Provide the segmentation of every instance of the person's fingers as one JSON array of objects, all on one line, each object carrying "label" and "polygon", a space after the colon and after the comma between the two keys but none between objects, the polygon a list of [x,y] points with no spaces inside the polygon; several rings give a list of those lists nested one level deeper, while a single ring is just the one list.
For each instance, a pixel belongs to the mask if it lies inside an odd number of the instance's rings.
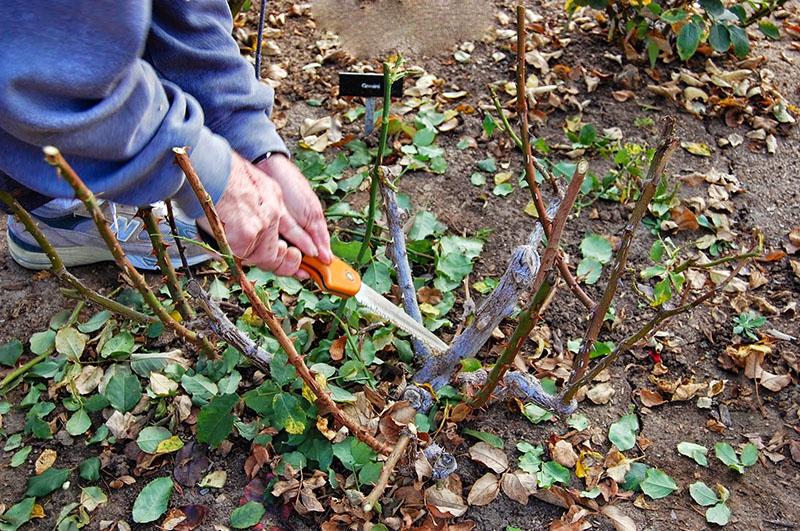
[{"label": "person's fingers", "polygon": [[249,256],[245,257],[245,263],[256,266],[265,270],[272,271],[280,265],[288,248],[286,242],[280,240],[278,230],[279,220],[274,219],[270,219],[267,224],[258,245]]},{"label": "person's fingers", "polygon": [[304,270],[302,269],[298,269],[294,276],[299,280],[303,281],[311,278],[308,273]]},{"label": "person's fingers", "polygon": [[324,263],[328,264],[333,260],[333,255],[330,246],[330,238],[326,220],[323,215],[320,213],[315,216],[309,227],[309,232],[314,243],[318,251],[318,256]]},{"label": "person's fingers", "polygon": [[275,269],[275,273],[280,276],[292,276],[296,274],[299,268],[302,257],[300,250],[294,247],[289,247],[285,255],[284,255],[282,263]]},{"label": "person's fingers", "polygon": [[312,238],[297,222],[289,213],[281,217],[280,224],[280,232],[281,236],[294,245],[305,255],[315,257],[319,256],[319,252]]}]

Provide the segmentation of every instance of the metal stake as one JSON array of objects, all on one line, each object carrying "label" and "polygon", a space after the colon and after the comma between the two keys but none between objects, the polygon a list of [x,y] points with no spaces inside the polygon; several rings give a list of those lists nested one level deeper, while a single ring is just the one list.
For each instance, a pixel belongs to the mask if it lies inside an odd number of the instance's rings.
[{"label": "metal stake", "polygon": [[375,106],[376,98],[372,97],[365,98],[365,125],[364,136],[366,137],[370,135],[373,131],[375,126]]}]

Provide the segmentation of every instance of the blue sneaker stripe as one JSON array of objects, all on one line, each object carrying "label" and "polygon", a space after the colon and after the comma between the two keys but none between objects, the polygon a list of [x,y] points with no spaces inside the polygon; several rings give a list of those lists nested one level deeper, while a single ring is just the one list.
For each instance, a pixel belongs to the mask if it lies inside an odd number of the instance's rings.
[{"label": "blue sneaker stripe", "polygon": [[39,253],[43,253],[44,251],[38,245],[29,243],[21,239],[13,233],[15,232],[9,230],[7,233],[9,238],[19,247],[28,252]]},{"label": "blue sneaker stripe", "polygon": [[81,223],[91,218],[88,218],[72,215],[71,214],[66,216],[52,218],[36,216],[34,213],[33,217],[43,223],[53,228],[65,230],[74,230]]}]

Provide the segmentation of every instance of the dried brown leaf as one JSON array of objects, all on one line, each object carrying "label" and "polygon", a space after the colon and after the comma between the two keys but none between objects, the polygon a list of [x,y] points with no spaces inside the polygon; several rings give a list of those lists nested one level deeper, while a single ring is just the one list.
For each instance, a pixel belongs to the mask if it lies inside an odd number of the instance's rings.
[{"label": "dried brown leaf", "polygon": [[438,518],[446,518],[459,517],[466,513],[468,507],[464,502],[463,497],[458,493],[454,492],[448,488],[446,483],[430,486],[425,492],[425,502],[428,509]]},{"label": "dried brown leaf", "polygon": [[39,475],[49,469],[55,463],[57,456],[57,452],[49,448],[42,451],[35,463],[35,474]]},{"label": "dried brown leaf", "polygon": [[495,474],[490,472],[485,474],[474,483],[468,495],[467,501],[468,505],[475,506],[482,506],[487,505],[495,499],[499,493],[500,489],[499,480]]},{"label": "dried brown leaf", "polygon": [[601,405],[608,403],[615,393],[615,391],[609,383],[602,383],[589,389],[586,396],[595,404]]},{"label": "dried brown leaf", "polygon": [[659,392],[644,388],[640,388],[638,392],[640,399],[643,405],[647,407],[655,407],[663,404],[667,401],[663,397]]},{"label": "dried brown leaf", "polygon": [[503,493],[511,499],[523,505],[527,505],[528,499],[530,495],[536,492],[537,486],[535,475],[524,472],[518,469],[517,471],[504,473],[501,478],[501,486]]},{"label": "dried brown leaf", "polygon": [[508,459],[505,453],[500,449],[491,446],[485,442],[481,441],[470,448],[469,452],[471,459],[485,465],[490,469],[497,473],[501,473],[508,469]]},{"label": "dried brown leaf", "polygon": [[616,505],[606,505],[601,508],[600,512],[612,522],[616,531],[637,531],[637,527],[634,520],[630,517],[624,514],[620,508]]}]

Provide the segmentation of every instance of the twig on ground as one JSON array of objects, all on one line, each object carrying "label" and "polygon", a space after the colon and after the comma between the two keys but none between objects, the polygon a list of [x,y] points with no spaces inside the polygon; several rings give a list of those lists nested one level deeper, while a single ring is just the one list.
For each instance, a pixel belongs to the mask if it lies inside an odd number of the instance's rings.
[{"label": "twig on ground", "polygon": [[29,212],[12,196],[6,192],[0,190],[0,200],[7,205],[45,253],[50,261],[52,266],[51,271],[60,281],[74,290],[82,297],[98,306],[106,309],[133,321],[143,323],[157,322],[156,318],[137,311],[102,295],[84,284],[67,270],[62,260]]},{"label": "twig on ground", "polygon": [[374,507],[387,487],[390,477],[398,462],[404,454],[409,444],[414,438],[410,435],[402,435],[398,440],[392,451],[384,463],[377,483],[372,490],[363,503],[362,508],[365,512],[370,512]]},{"label": "twig on ground", "polygon": [[177,309],[184,321],[189,321],[193,319],[195,315],[193,309],[189,305],[187,301],[183,290],[178,279],[161,232],[158,221],[153,211],[152,207],[145,207],[140,209],[138,214],[143,220],[151,242],[156,258],[159,267],[166,280],[168,290]]},{"label": "twig on ground", "polygon": [[256,315],[264,321],[287,355],[289,363],[294,366],[299,376],[317,398],[318,402],[356,437],[379,453],[388,454],[393,450],[390,445],[380,441],[345,413],[340,408],[325,391],[306,365],[303,359],[269,307],[257,294],[253,285],[246,277],[240,260],[233,254],[225,234],[222,222],[214,206],[211,198],[194,169],[185,148],[173,148],[178,163],[198,198],[217,242],[221,255],[228,265],[235,280],[241,287]]},{"label": "twig on ground", "polygon": [[[422,316],[419,308],[410,265],[406,248],[405,235],[403,231],[403,224],[402,213],[397,203],[396,195],[390,184],[381,179],[379,185],[384,201],[388,226],[391,237],[391,242],[387,247],[387,251],[395,267],[398,284],[401,290],[405,312],[417,322],[422,323]],[[430,350],[419,339],[413,339],[412,344],[417,358],[424,360],[431,356]]]},{"label": "twig on ground", "polygon": [[566,385],[561,394],[562,400],[565,403],[570,401],[582,386],[589,384],[600,372],[606,369],[623,354],[633,348],[637,343],[651,334],[665,321],[677,315],[685,313],[713,298],[721,293],[732,279],[736,277],[748,260],[761,254],[763,247],[763,235],[757,234],[758,242],[750,251],[740,256],[740,261],[736,268],[721,282],[713,289],[691,301],[668,310],[661,310],[636,332],[626,338],[611,352],[580,378]]},{"label": "twig on ground", "polygon": [[629,250],[637,229],[647,211],[648,206],[655,194],[668,162],[678,145],[678,141],[674,134],[675,120],[671,116],[665,120],[661,143],[654,155],[640,196],[636,203],[624,230],[619,250],[606,287],[601,299],[593,309],[590,322],[586,330],[580,350],[574,361],[572,373],[568,382],[568,386],[583,377],[589,362],[589,358],[615,294],[626,268]]},{"label": "twig on ground", "polygon": [[142,274],[137,271],[125,254],[109,225],[93,194],[73,169],[63,157],[58,149],[52,146],[47,146],[43,148],[47,162],[58,169],[59,173],[70,185],[76,193],[76,197],[82,201],[91,215],[102,238],[111,252],[117,265],[121,268],[135,288],[139,291],[148,305],[165,326],[169,328],[181,337],[199,346],[208,354],[213,354],[214,350],[212,345],[206,340],[174,319],[166,310],[150,288]]}]

